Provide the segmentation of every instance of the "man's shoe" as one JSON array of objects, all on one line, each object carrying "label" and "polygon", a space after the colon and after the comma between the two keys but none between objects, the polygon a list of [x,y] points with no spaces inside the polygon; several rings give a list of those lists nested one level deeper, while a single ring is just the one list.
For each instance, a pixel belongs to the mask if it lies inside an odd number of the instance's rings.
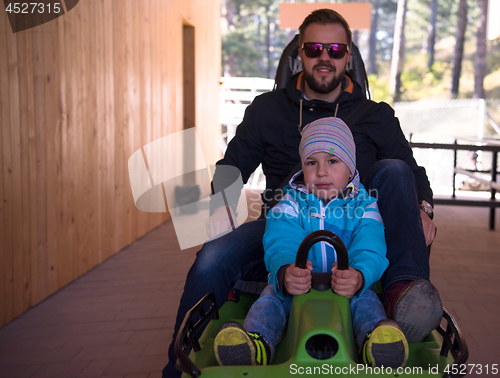
[{"label": "man's shoe", "polygon": [[246,365],[267,365],[271,356],[270,349],[263,337],[255,333],[247,333],[239,323],[235,322],[227,322],[222,325],[219,330],[214,342],[215,355],[219,365],[223,366]]},{"label": "man's shoe", "polygon": [[420,342],[440,324],[443,313],[442,303],[438,291],[429,281],[422,279],[410,282],[403,284],[396,282],[388,287],[385,296],[384,305],[388,318],[394,319],[401,327],[409,343],[410,342]]},{"label": "man's shoe", "polygon": [[403,367],[406,363],[408,358],[409,350],[407,341],[399,325],[393,320],[384,319],[378,322],[372,332],[368,334],[362,350],[362,359],[365,364],[372,367],[389,367],[394,368]]}]

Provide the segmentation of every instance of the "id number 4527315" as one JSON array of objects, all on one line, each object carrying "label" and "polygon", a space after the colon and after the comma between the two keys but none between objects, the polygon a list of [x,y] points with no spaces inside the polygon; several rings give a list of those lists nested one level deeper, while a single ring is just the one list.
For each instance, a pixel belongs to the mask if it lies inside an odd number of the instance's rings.
[{"label": "id number 4527315", "polygon": [[483,375],[481,374],[490,375],[495,375],[499,373],[498,364],[452,364],[445,367],[444,372],[448,374],[476,374]]},{"label": "id number 4527315", "polygon": [[42,13],[55,13],[57,14],[61,12],[60,2],[48,3],[47,4],[41,3],[35,3],[37,2],[31,3],[24,2],[20,3],[9,3],[6,10],[9,13],[21,14],[36,13],[44,14]]}]

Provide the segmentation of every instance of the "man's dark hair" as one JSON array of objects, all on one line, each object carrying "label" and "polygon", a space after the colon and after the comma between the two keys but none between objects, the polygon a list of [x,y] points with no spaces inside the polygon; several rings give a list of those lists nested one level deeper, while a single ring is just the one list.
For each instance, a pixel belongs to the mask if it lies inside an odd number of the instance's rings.
[{"label": "man's dark hair", "polygon": [[[352,33],[350,29],[349,25],[342,15],[335,11],[331,9],[319,9],[314,11],[307,16],[302,23],[299,28],[299,44],[301,45],[304,41],[302,40],[305,30],[309,25],[314,23],[325,24],[339,24],[343,26],[345,30],[347,35],[348,45],[350,47],[352,43]],[[315,41],[309,41],[312,42],[317,42]]]}]

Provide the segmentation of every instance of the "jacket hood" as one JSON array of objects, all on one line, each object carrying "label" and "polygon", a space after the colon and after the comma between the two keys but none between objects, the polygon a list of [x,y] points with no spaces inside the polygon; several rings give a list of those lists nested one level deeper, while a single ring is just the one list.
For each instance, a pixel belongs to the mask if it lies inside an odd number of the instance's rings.
[{"label": "jacket hood", "polygon": [[[302,92],[303,94],[304,79],[303,70],[290,77],[287,83],[286,88],[287,93],[291,99],[295,97],[296,101],[298,101],[298,99],[303,98]],[[343,80],[341,85],[342,85],[343,92],[350,94],[356,94],[358,98],[360,96],[364,97],[362,93],[361,88],[357,83],[353,81],[348,72],[346,72]],[[325,102],[320,100],[310,100],[312,101]]]},{"label": "jacket hood", "polygon": [[303,116],[305,109],[311,109],[333,111],[340,119],[345,115],[357,104],[360,99],[365,99],[365,97],[360,86],[352,80],[348,73],[346,73],[342,84],[343,91],[335,102],[329,102],[313,99],[314,100],[309,100],[304,97],[303,90],[304,82],[303,73],[302,71],[290,77],[285,89],[286,96],[299,106],[299,117],[298,121],[299,125],[299,130],[309,122],[303,119]]},{"label": "jacket hood", "polygon": [[[354,176],[348,183],[340,195],[335,198],[342,199],[350,199],[354,198],[358,195],[360,188],[360,180],[359,173],[356,169]],[[289,183],[289,187],[296,190],[301,192],[308,196],[312,195],[316,198],[316,196],[308,191],[304,183],[303,170],[301,169],[290,179]]]}]

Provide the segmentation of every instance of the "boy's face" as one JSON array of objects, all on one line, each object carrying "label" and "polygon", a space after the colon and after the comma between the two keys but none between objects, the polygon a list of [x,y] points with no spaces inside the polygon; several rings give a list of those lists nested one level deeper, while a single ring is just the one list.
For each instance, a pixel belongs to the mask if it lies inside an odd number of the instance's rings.
[{"label": "boy's face", "polygon": [[344,162],[334,155],[329,154],[325,152],[317,152],[308,157],[305,161],[303,167],[304,181],[308,191],[314,194],[321,199],[327,199],[335,197],[343,191],[352,176],[348,167]]}]

